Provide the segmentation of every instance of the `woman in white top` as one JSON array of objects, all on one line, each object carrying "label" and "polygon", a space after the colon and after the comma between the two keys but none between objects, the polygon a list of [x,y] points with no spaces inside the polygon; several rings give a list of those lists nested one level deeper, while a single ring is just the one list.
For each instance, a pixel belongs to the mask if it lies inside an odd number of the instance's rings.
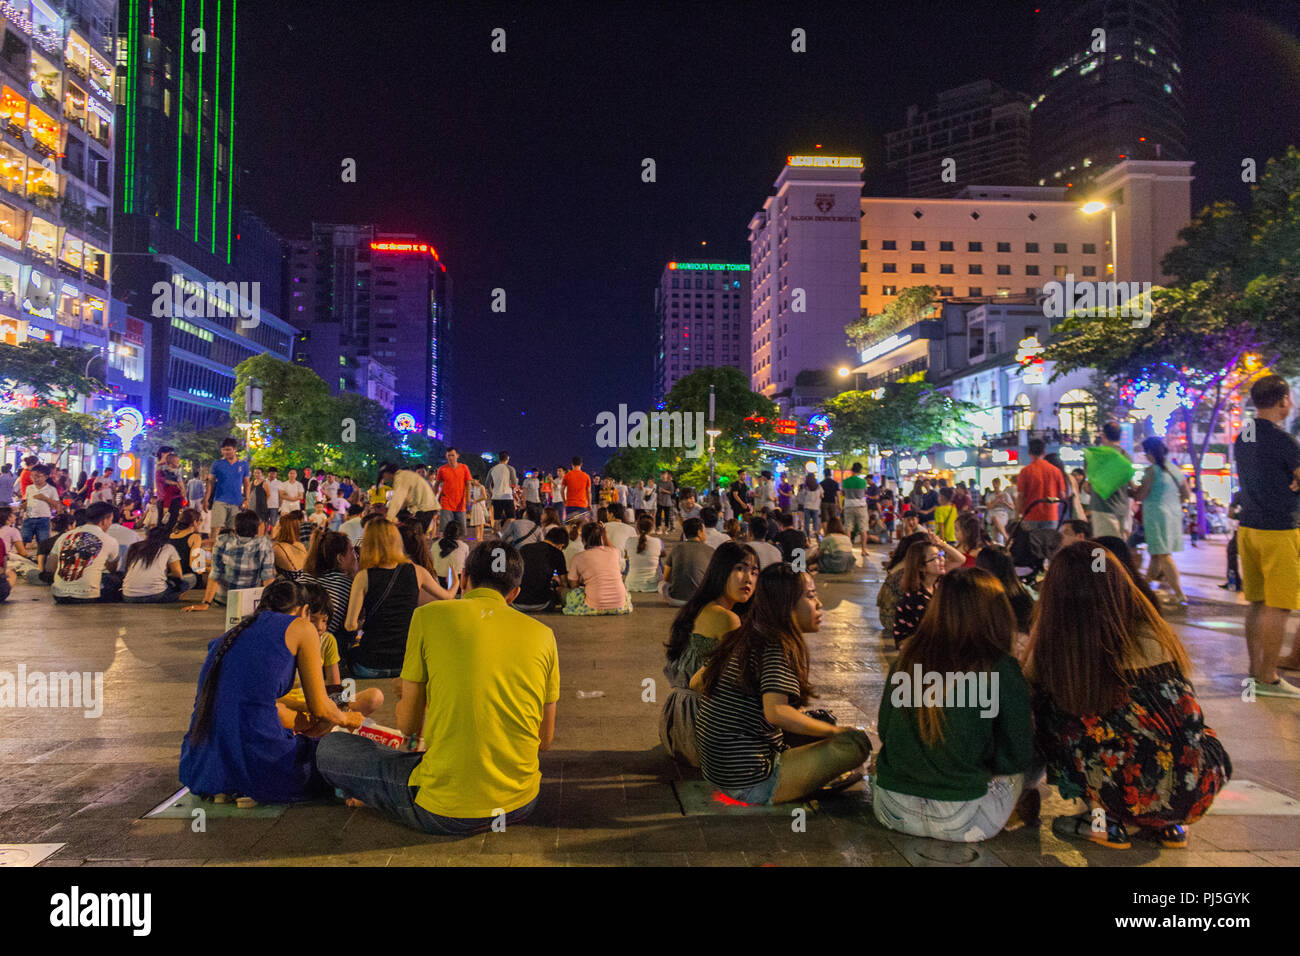
[{"label": "woman in white top", "polygon": [[[461,528],[457,522],[450,522],[431,554],[433,569],[438,580],[446,584],[453,593],[463,589],[465,584],[464,575],[465,566],[469,553],[469,545],[461,539]],[[449,581],[449,572],[454,574]]]},{"label": "woman in white top", "polygon": [[991,529],[991,536],[994,542],[1000,544],[1005,544],[1007,540],[1007,525],[1014,505],[1010,493],[1001,487],[1001,479],[996,477],[992,479],[992,491],[985,503]]},{"label": "woman in white top", "polygon": [[177,601],[182,593],[196,586],[196,576],[191,573],[182,575],[179,554],[169,540],[170,532],[166,526],[159,526],[152,529],[144,540],[131,545],[127,552],[125,574],[122,587],[123,601],[127,603],[168,603]]},{"label": "woman in white top", "polygon": [[623,543],[622,551],[627,567],[625,578],[627,590],[631,592],[652,592],[657,590],[662,577],[660,563],[663,551],[663,541],[652,535],[653,519],[648,515],[643,515],[637,519],[635,536],[629,538]]},{"label": "woman in white top", "polygon": [[567,530],[570,541],[569,545],[565,547],[564,552],[566,567],[571,566],[572,558],[585,549],[581,536],[582,524],[579,520],[568,523]]},{"label": "woman in white top", "polygon": [[820,532],[821,508],[823,497],[823,491],[814,474],[808,473],[801,487],[805,534],[812,538]]}]

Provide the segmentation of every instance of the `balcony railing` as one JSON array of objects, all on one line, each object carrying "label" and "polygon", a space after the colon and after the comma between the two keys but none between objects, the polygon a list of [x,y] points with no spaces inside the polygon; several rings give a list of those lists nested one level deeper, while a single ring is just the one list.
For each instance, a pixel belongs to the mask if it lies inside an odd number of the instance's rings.
[{"label": "balcony railing", "polygon": [[60,202],[57,197],[52,197],[47,194],[29,192],[26,198],[28,202],[40,209],[53,215],[59,214],[60,210]]},{"label": "balcony railing", "polygon": [[98,276],[87,271],[84,275],[84,281],[92,285],[101,290],[107,290],[107,282]]},{"label": "balcony railing", "polygon": [[1073,433],[1051,428],[1047,429],[1036,429],[1014,430],[987,437],[987,445],[992,448],[1015,448],[1020,446],[1022,430],[1026,439],[1041,438],[1048,444],[1071,445],[1088,445],[1091,441],[1091,436],[1085,432]]},{"label": "balcony railing", "polygon": [[66,69],[84,81],[88,81],[88,71],[83,67],[69,59],[65,59],[64,64]]}]

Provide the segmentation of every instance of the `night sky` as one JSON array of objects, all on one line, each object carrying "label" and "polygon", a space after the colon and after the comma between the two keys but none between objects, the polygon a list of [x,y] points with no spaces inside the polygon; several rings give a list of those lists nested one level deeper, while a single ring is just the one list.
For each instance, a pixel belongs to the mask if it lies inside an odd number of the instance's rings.
[{"label": "night sky", "polygon": [[[933,2],[763,5],[758,3],[469,5],[426,2],[246,2],[240,8],[237,163],[244,168],[244,201],[285,237],[307,236],[311,222],[373,222],[387,231],[416,233],[435,244],[454,279],[451,439],[467,454],[510,449],[516,465],[551,467],[577,452],[600,464],[593,421],[602,409],[650,408],[656,335],[651,294],[667,259],[711,258],[748,262],[747,223],[766,197],[788,154],[812,150],[864,156],[868,195],[883,179],[883,134],[902,125],[909,103],[928,105],[936,92],[985,77],[1022,92],[1030,92],[1034,3]],[[1188,0],[1181,63],[1187,85],[1195,210],[1217,198],[1245,201],[1241,157],[1263,160],[1300,139],[1300,3]],[[489,52],[494,27],[508,31],[505,55]],[[794,27],[807,30],[807,54],[789,50]],[[357,160],[357,183],[340,182],[343,158]],[[492,289],[506,289],[507,313],[490,311]],[[644,157],[657,161],[657,183],[640,181]]]}]

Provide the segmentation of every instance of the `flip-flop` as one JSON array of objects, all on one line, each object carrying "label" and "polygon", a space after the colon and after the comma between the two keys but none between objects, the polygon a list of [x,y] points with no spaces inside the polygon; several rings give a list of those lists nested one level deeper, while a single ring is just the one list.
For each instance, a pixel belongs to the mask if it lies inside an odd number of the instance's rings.
[{"label": "flip-flop", "polygon": [[1171,825],[1161,828],[1141,827],[1135,835],[1135,838],[1159,843],[1163,848],[1172,849],[1185,849],[1188,844],[1186,829],[1180,825]]},{"label": "flip-flop", "polygon": [[1106,830],[1099,832],[1094,832],[1092,824],[1092,815],[1084,813],[1076,816],[1058,817],[1053,821],[1052,830],[1056,835],[1073,839],[1080,839],[1113,849],[1129,849],[1132,845],[1126,830],[1122,824],[1107,820]]}]

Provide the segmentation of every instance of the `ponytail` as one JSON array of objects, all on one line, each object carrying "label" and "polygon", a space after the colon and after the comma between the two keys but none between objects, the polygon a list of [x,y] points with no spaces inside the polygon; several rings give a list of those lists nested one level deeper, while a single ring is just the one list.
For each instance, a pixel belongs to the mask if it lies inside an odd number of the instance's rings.
[{"label": "ponytail", "polygon": [[642,515],[637,521],[637,530],[639,534],[638,540],[637,553],[643,554],[647,546],[648,536],[653,527],[653,523],[648,515]]},{"label": "ponytail", "polygon": [[220,644],[214,654],[206,676],[200,688],[195,708],[193,739],[197,744],[206,740],[211,730],[221,669],[224,658],[239,636],[246,630],[265,612],[287,613],[303,606],[318,604],[316,596],[300,583],[286,578],[278,578],[264,589],[256,610],[253,614],[244,618],[224,634]]}]

